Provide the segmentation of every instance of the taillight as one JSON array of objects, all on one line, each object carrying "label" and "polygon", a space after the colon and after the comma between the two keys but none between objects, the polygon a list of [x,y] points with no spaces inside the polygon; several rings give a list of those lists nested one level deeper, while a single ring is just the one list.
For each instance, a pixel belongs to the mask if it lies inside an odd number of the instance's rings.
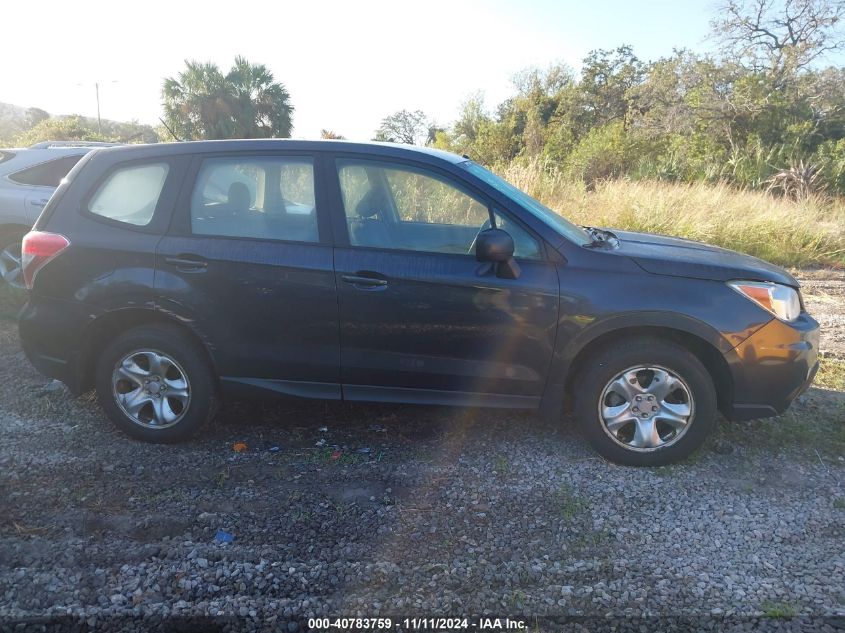
[{"label": "taillight", "polygon": [[60,234],[38,231],[31,231],[24,236],[22,243],[22,254],[21,263],[24,281],[28,289],[32,289],[35,276],[47,263],[58,255],[70,245],[69,239]]}]

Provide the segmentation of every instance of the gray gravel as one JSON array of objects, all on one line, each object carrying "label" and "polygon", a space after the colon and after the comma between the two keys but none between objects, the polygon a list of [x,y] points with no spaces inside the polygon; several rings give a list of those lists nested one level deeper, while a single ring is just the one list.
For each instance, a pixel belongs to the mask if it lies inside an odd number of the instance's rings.
[{"label": "gray gravel", "polygon": [[808,310],[821,325],[823,336],[823,346],[826,353],[845,359],[845,306],[845,270],[821,269],[810,270],[794,271],[799,278],[802,286],[802,293]]},{"label": "gray gravel", "polygon": [[[113,616],[235,615],[237,627],[283,625],[315,615],[630,615],[712,616],[794,614],[845,617],[845,460],[813,447],[771,446],[761,434],[718,433],[690,463],[659,469],[631,469],[602,462],[569,424],[552,427],[524,413],[464,412],[406,407],[353,407],[319,403],[230,406],[201,439],[181,446],[148,446],[130,440],[112,428],[90,397],[75,400],[37,374],[21,356],[13,323],[0,324],[0,619],[70,614],[89,626],[117,623]],[[845,425],[845,395],[813,389],[785,425],[810,415],[838,416]],[[219,544],[214,538],[221,529],[235,536],[233,543]],[[248,446],[242,453],[232,449],[237,441]]]}]

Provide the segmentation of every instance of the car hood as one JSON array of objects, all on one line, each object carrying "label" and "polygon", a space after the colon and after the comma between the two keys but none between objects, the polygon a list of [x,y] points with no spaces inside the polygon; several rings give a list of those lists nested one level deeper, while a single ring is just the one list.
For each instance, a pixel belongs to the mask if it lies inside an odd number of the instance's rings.
[{"label": "car hood", "polygon": [[799,287],[795,278],[781,268],[757,258],[721,248],[685,239],[628,231],[612,230],[619,239],[619,243],[614,252],[632,259],[642,268],[649,273],[672,276],[721,281],[740,279],[760,281],[769,281]]}]

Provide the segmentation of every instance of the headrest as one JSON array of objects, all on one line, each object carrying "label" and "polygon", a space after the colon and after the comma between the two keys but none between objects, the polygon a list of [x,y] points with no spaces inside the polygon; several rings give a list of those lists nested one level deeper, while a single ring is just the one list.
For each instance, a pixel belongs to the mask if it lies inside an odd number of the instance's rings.
[{"label": "headrest", "polygon": [[251,195],[249,189],[244,183],[236,181],[231,184],[228,190],[228,206],[234,211],[245,211],[249,209],[251,205]]},{"label": "headrest", "polygon": [[362,218],[373,218],[380,214],[383,206],[381,197],[376,189],[370,189],[359,202],[356,208],[356,214]]}]

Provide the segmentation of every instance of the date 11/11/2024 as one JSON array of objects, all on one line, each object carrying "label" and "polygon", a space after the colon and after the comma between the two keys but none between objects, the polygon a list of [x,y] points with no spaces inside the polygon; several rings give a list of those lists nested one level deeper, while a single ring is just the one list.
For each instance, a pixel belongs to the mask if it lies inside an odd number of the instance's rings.
[{"label": "date 11/11/2024", "polygon": [[486,617],[474,619],[464,618],[411,617],[398,619],[388,618],[313,618],[308,620],[308,628],[315,631],[324,630],[349,631],[382,630],[397,629],[411,631],[477,630],[491,631],[524,630],[528,627],[525,620],[519,619]]}]

